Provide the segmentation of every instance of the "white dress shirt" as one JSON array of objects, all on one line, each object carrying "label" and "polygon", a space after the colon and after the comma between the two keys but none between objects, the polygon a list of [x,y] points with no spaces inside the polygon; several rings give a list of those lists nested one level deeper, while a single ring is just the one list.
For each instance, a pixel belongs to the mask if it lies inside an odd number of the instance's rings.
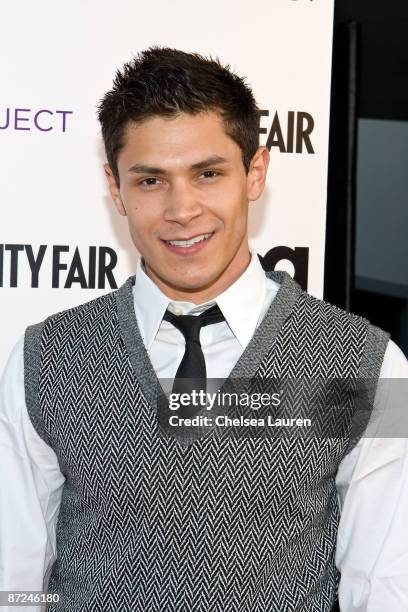
[{"label": "white dress shirt", "polygon": [[[336,563],[341,573],[339,595],[341,612],[408,612],[408,441],[403,438],[362,438],[355,448],[344,458],[339,467],[336,480],[341,517],[337,536]],[[55,453],[38,435],[32,425],[25,405],[23,348],[25,339],[22,335],[10,355],[0,385],[0,590],[45,590],[56,554],[55,531],[64,480]],[[170,301],[145,273],[140,259],[137,266],[134,299],[135,312],[142,338],[158,378],[173,378],[184,353],[184,339],[180,331],[162,318],[168,306],[176,314],[198,314],[216,302],[224,315],[225,321],[202,328],[200,337],[209,378],[226,378],[246,347],[279,289],[279,284],[266,277],[255,252],[251,250],[251,262],[243,274],[226,290],[214,300],[198,305],[187,302]],[[381,378],[408,378],[408,363],[400,349],[391,340],[387,347],[380,374]],[[378,392],[375,401],[375,409],[385,413],[393,408]],[[22,612],[37,611],[39,607],[23,607]],[[19,609],[10,607],[10,612]]]}]

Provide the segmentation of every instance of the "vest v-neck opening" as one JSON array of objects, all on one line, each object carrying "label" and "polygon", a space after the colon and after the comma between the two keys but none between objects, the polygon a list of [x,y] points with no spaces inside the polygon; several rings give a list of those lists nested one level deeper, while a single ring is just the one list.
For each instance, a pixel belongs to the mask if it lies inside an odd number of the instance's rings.
[{"label": "vest v-neck opening", "polygon": [[[292,279],[288,273],[281,271],[264,272],[267,277],[280,284],[278,291],[253,336],[229,374],[220,387],[220,394],[236,379],[252,379],[260,364],[271,348],[274,340],[292,311],[294,305],[302,291],[299,285]],[[140,385],[142,393],[151,406],[157,420],[157,411],[156,406],[157,392],[161,385],[142,339],[137,321],[134,305],[133,290],[136,275],[130,277],[115,293],[121,335],[128,353],[135,376]],[[189,436],[179,435],[186,445],[202,438],[201,434],[194,436],[189,440]],[[177,434],[171,437],[179,438]]]}]

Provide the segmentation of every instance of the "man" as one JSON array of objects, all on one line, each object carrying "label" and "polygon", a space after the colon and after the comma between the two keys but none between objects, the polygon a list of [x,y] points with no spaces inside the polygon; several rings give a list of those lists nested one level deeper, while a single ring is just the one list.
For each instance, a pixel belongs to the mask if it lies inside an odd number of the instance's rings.
[{"label": "man", "polygon": [[[341,610],[404,610],[408,599],[403,516],[406,509],[407,453],[405,441],[364,439],[355,424],[356,411],[352,396],[358,379],[408,377],[408,364],[389,336],[366,321],[305,294],[286,273],[264,273],[255,252],[248,248],[247,225],[248,203],[257,200],[263,191],[269,159],[267,148],[258,146],[258,110],[249,86],[218,62],[172,49],[152,47],[124,66],[98,108],[108,162],[105,169],[111,195],[119,213],[127,218],[132,239],[141,256],[135,274],[119,290],[57,314],[29,328],[12,353],[2,382],[1,403],[4,462],[13,478],[2,501],[0,574],[2,589],[46,589],[60,598],[46,609],[77,612],[128,611],[334,611],[339,592]],[[334,406],[342,417],[326,416],[333,436],[243,436],[184,427],[171,429],[156,398],[159,379],[172,379],[174,385],[203,378],[270,381],[299,377],[323,380],[314,401],[330,415]],[[329,400],[332,379],[347,380],[346,388]],[[298,409],[282,398],[282,414]],[[317,414],[307,394],[307,411]]]}]

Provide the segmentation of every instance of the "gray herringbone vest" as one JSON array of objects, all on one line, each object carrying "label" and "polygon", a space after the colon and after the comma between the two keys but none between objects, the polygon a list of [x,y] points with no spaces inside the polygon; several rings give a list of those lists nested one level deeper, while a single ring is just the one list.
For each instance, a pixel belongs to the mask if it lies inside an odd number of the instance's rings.
[{"label": "gray herringbone vest", "polygon": [[[171,436],[159,435],[154,398],[157,380],[139,333],[134,311],[131,277],[120,289],[82,305],[54,315],[27,329],[25,349],[26,399],[30,417],[38,433],[56,452],[62,473],[66,476],[57,527],[57,559],[50,578],[49,591],[60,593],[61,603],[47,609],[68,612],[272,612],[328,611],[337,597],[338,574],[333,561],[339,516],[334,478],[340,461],[356,442],[351,410],[345,411],[340,436],[290,436],[277,432],[272,438],[210,434],[185,443]],[[377,380],[389,336],[366,321],[305,294],[285,272],[266,273],[282,285],[261,324],[229,377],[259,379],[302,377],[325,380],[347,379],[352,387],[358,376]],[[319,387],[326,403],[352,403],[352,393],[335,394]]]}]

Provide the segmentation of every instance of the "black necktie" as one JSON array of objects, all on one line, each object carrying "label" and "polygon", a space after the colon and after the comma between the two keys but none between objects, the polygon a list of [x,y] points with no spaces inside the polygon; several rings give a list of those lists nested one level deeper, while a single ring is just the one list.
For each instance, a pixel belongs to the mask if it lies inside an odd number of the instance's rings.
[{"label": "black necktie", "polygon": [[[206,365],[199,337],[200,333],[201,327],[223,321],[224,317],[218,306],[214,306],[197,316],[189,315],[175,315],[167,310],[163,318],[173,324],[184,335],[185,341],[185,353],[177,370],[173,385],[172,392],[180,394],[185,393],[191,394],[193,390],[200,392],[201,390],[206,391]],[[178,412],[178,416],[183,417],[189,417],[201,409],[200,405],[191,405],[187,406],[180,406]]]}]

